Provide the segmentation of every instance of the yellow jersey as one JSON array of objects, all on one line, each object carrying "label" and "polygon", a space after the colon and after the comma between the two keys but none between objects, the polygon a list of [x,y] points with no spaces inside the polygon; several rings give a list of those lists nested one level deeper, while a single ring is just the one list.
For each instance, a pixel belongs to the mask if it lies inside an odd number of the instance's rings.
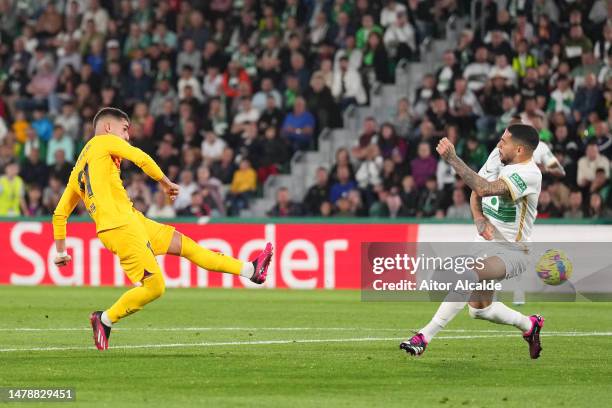
[{"label": "yellow jersey", "polygon": [[132,146],[126,141],[115,135],[107,134],[95,136],[84,146],[70,175],[68,183],[54,212],[53,221],[54,239],[65,239],[67,219],[73,211],[79,200],[83,200],[88,213],[95,223],[97,232],[115,228],[128,224],[134,215],[133,204],[129,198],[120,177],[120,160],[125,159],[131,161],[143,170],[148,176],[157,181],[164,177],[164,173],[151,157],[138,148]]}]

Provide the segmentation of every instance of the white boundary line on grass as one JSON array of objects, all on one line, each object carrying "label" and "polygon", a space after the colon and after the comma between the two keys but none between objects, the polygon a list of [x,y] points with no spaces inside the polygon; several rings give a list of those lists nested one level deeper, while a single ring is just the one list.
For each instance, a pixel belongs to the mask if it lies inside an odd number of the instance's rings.
[{"label": "white boundary line on grass", "polygon": [[[120,345],[112,347],[110,349],[122,350],[137,349],[160,348],[177,348],[229,346],[270,345],[299,344],[320,343],[370,342],[375,341],[397,341],[404,338],[388,337],[362,337],[358,338],[324,339],[298,339],[276,340],[248,341],[216,342],[184,343],[152,344],[128,345]],[[44,347],[22,348],[8,348],[0,349],[0,352],[22,352],[45,351],[93,350],[96,350],[91,346],[68,346],[66,347]],[[612,336],[612,332],[577,332],[573,333],[542,333],[542,336],[551,337],[572,337],[595,336]],[[440,336],[437,340],[447,340],[489,338],[516,337],[516,334],[492,334],[488,335],[478,335]]]},{"label": "white boundary line on grass", "polygon": [[[286,331],[389,331],[393,332],[402,331],[418,331],[418,329],[402,328],[403,327],[394,328],[334,327],[115,327],[116,332],[131,331],[172,332],[207,331],[277,331],[281,332]],[[91,331],[91,327],[57,328],[35,328],[22,327],[18,328],[0,328],[0,332],[32,332]],[[450,333],[493,333],[508,334],[517,333],[517,330],[494,330],[452,329],[444,329],[443,332]],[[591,332],[565,331],[547,331],[544,333],[556,334],[592,333]]]}]

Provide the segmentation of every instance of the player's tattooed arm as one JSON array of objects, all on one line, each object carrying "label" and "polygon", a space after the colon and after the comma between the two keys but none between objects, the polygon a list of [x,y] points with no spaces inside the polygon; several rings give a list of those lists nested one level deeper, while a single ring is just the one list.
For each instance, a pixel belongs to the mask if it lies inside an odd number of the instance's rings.
[{"label": "player's tattooed arm", "polygon": [[474,192],[472,192],[470,198],[470,204],[471,210],[475,225],[476,225],[478,234],[487,240],[493,240],[495,230],[493,226],[486,218],[483,213],[482,206],[481,197]]},{"label": "player's tattooed arm", "polygon": [[457,155],[453,145],[447,138],[443,138],[439,143],[436,149],[442,158],[446,160],[455,170],[456,172],[475,193],[480,197],[493,196],[501,196],[505,195],[510,196],[510,192],[507,185],[503,180],[499,179],[491,182],[480,176],[460,159]]}]

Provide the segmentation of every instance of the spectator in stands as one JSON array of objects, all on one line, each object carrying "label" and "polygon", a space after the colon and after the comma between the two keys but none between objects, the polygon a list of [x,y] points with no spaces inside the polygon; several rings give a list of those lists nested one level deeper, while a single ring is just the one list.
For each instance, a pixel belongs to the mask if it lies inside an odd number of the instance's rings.
[{"label": "spectator in stands", "polygon": [[125,86],[125,98],[126,96],[125,104],[130,108],[138,102],[143,102],[150,99],[152,95],[152,85],[151,78],[145,73],[144,68],[141,63],[134,61],[131,65],[129,80]]},{"label": "spectator in stands", "polygon": [[294,151],[306,150],[312,146],[313,141],[312,137],[316,125],[314,116],[310,112],[306,111],[306,103],[303,97],[296,97],[293,111],[286,116],[283,122],[282,129],[282,136],[288,140]]},{"label": "spectator in stands", "polygon": [[177,213],[189,206],[192,199],[192,193],[198,190],[198,187],[194,180],[194,174],[189,170],[184,170],[180,172],[180,179],[178,183],[180,187],[179,194],[176,198],[173,205]]},{"label": "spectator in stands", "polygon": [[378,138],[377,143],[383,158],[391,158],[393,152],[398,152],[402,159],[406,156],[407,150],[406,142],[398,136],[393,125],[389,123],[383,123],[380,129],[380,135]]},{"label": "spectator in stands", "polygon": [[428,177],[423,188],[421,190],[418,200],[418,204],[417,217],[430,217],[434,216],[437,218],[444,218],[444,213],[441,207],[442,201],[441,193],[437,189],[437,182],[434,175]]},{"label": "spectator in stands", "polygon": [[228,215],[239,215],[240,210],[248,208],[250,200],[254,194],[257,186],[257,176],[248,159],[241,159],[239,168],[234,172],[229,192],[227,198],[229,206],[228,211]]},{"label": "spectator in stands", "polygon": [[44,142],[48,142],[53,135],[53,124],[51,120],[45,115],[45,110],[41,108],[38,108],[34,110],[33,120],[34,119],[31,123],[32,128],[35,130],[39,138]]},{"label": "spectator in stands", "polygon": [[46,186],[48,179],[48,168],[44,162],[40,158],[40,152],[38,148],[32,148],[30,151],[21,168],[20,176],[26,185],[37,184],[44,186]]},{"label": "spectator in stands", "polygon": [[382,184],[385,189],[390,191],[395,190],[400,186],[403,174],[398,168],[396,171],[396,166],[394,161],[390,158],[386,158],[383,162],[381,174],[382,180]]},{"label": "spectator in stands", "polygon": [[465,148],[462,155],[465,162],[469,166],[475,171],[479,171],[486,161],[488,157],[488,152],[486,148],[483,144],[479,143],[477,139],[473,136],[469,136],[465,144]]},{"label": "spectator in stands", "polygon": [[350,67],[348,58],[345,55],[339,58],[338,68],[334,71],[332,93],[339,103],[341,108],[344,109],[353,104],[357,104],[361,105],[367,103],[367,95],[363,86],[361,77],[357,71]]},{"label": "spectator in stands", "polygon": [[571,26],[568,37],[565,42],[564,52],[564,56],[567,60],[571,68],[573,68],[579,65],[581,60],[582,54],[586,52],[591,52],[593,48],[591,40],[585,36],[582,27],[578,24],[576,24]]},{"label": "spectator in stands", "polygon": [[380,35],[384,34],[383,33],[383,29],[379,25],[375,23],[373,16],[370,14],[363,14],[361,21],[361,28],[357,31],[356,36],[356,42],[357,48],[362,49],[366,47],[370,33],[374,32]]},{"label": "spectator in stands", "polygon": [[145,207],[147,208],[151,205],[152,201],[152,194],[150,189],[147,184],[146,180],[146,176],[142,173],[133,173],[129,184],[126,189],[129,198],[132,200],[140,199]]},{"label": "spectator in stands", "polygon": [[338,199],[346,194],[351,190],[357,187],[356,183],[350,177],[350,173],[348,165],[341,165],[337,167],[337,171],[336,176],[338,181],[331,185],[329,199],[331,203],[335,204]]},{"label": "spectator in stands", "polygon": [[23,214],[25,216],[39,216],[48,215],[49,213],[42,203],[42,194],[41,187],[37,184],[33,184],[28,187],[27,192],[25,199],[25,208]]},{"label": "spectator in stands", "polygon": [[599,121],[594,125],[595,131],[594,136],[597,143],[599,152],[604,156],[611,160],[612,156],[612,137],[609,132],[608,124],[604,121]]},{"label": "spectator in stands", "polygon": [[278,132],[276,127],[271,126],[264,130],[263,138],[257,141],[259,153],[259,166],[257,170],[259,183],[263,184],[270,175],[277,174],[280,172],[287,162],[289,157],[288,152],[288,147],[286,142],[278,136]]},{"label": "spectator in stands", "polygon": [[327,128],[337,128],[341,126],[342,121],[340,108],[334,99],[330,90],[325,83],[325,80],[322,74],[314,74],[310,81],[310,86],[305,95],[307,103],[307,110],[314,115],[316,123],[315,132]]},{"label": "spectator in stands", "polygon": [[426,142],[422,142],[418,145],[417,154],[417,158],[413,159],[410,164],[411,166],[411,173],[414,179],[414,183],[418,189],[422,188],[431,177],[435,176],[437,168],[437,161],[432,154],[430,144]]},{"label": "spectator in stands", "polygon": [[463,189],[457,188],[453,191],[452,198],[453,204],[447,209],[446,218],[453,219],[471,219],[472,215],[469,203],[468,203]]},{"label": "spectator in stands", "polygon": [[277,104],[276,98],[272,95],[268,95],[266,99],[266,105],[259,118],[258,125],[259,130],[263,131],[269,127],[275,127],[276,129],[280,129],[284,119],[283,113],[279,108],[280,105]]},{"label": "spectator in stands", "polygon": [[567,209],[564,213],[564,218],[569,219],[580,219],[584,218],[583,205],[583,196],[581,190],[575,189],[571,191],[569,198],[569,205]]},{"label": "spectator in stands", "polygon": [[413,177],[407,174],[402,180],[401,190],[400,190],[399,194],[402,204],[402,212],[403,216],[408,217],[415,217],[417,213],[418,202],[419,196]]},{"label": "spectator in stands", "polygon": [[27,214],[27,207],[25,199],[26,192],[24,183],[19,174],[20,165],[14,161],[8,164],[4,170],[5,174],[0,177],[0,216],[7,217],[14,217],[19,216],[22,214]]},{"label": "spectator in stands", "polygon": [[600,154],[598,148],[596,140],[590,140],[586,147],[585,156],[579,159],[578,163],[577,176],[576,182],[579,187],[588,189],[593,181],[595,180],[596,170],[599,169],[603,169],[607,180],[610,176],[610,163],[607,157]]},{"label": "spectator in stands", "polygon": [[506,85],[511,88],[517,85],[517,77],[516,73],[509,64],[507,55],[502,53],[500,54],[493,54],[495,63],[489,72],[488,77],[492,79],[498,76],[505,79]]},{"label": "spectator in stands", "polygon": [[211,167],[211,172],[212,176],[220,180],[224,185],[230,184],[232,181],[233,175],[236,170],[236,167],[234,163],[234,150],[230,147],[226,147],[223,151],[221,158],[218,162],[214,162]]},{"label": "spectator in stands", "polygon": [[364,159],[361,163],[355,175],[356,180],[360,189],[367,190],[372,190],[374,186],[380,184],[382,180],[381,176],[383,165],[383,158],[377,144],[370,144],[366,149],[366,154]]},{"label": "spectator in stands", "polygon": [[463,72],[463,76],[467,81],[467,86],[469,90],[477,94],[480,93],[485,86],[492,68],[490,63],[488,61],[488,52],[486,46],[481,46],[476,50],[475,57],[475,61],[467,66]]},{"label": "spectator in stands", "polygon": [[202,217],[210,215],[211,211],[210,207],[206,204],[204,196],[208,194],[208,190],[204,189],[200,191],[195,191],[191,193],[191,198],[190,202],[188,206],[178,211],[177,215],[181,216],[196,217]]},{"label": "spectator in stands", "polygon": [[321,205],[328,200],[330,191],[329,184],[329,179],[327,169],[323,167],[319,167],[316,171],[315,178],[315,184],[309,188],[303,200],[303,207],[307,215],[321,215]]},{"label": "spectator in stands", "polygon": [[221,159],[222,153],[226,146],[226,142],[222,139],[213,131],[207,131],[203,142],[201,146],[201,153],[205,163],[209,165]]},{"label": "spectator in stands", "polygon": [[163,191],[159,190],[154,194],[153,202],[148,209],[145,216],[152,218],[174,218],[177,214],[172,206],[168,201],[166,196]]},{"label": "spectator in stands", "polygon": [[397,133],[402,139],[407,140],[411,138],[416,121],[416,117],[410,107],[410,101],[406,98],[400,98],[398,101],[396,110],[389,118],[389,122],[393,125],[397,132]]},{"label": "spectator in stands", "polygon": [[264,77],[261,82],[261,88],[253,97],[252,106],[260,112],[266,111],[267,105],[267,99],[270,95],[274,98],[275,104],[274,106],[282,106],[282,97],[279,91],[274,88],[274,84],[271,78],[267,77]]},{"label": "spectator in stands", "polygon": [[589,113],[599,111],[603,97],[602,93],[597,84],[595,75],[590,74],[585,77],[585,81],[584,85],[578,88],[572,107],[573,118],[578,123],[586,121]]},{"label": "spectator in stands", "polygon": [[405,12],[400,11],[396,13],[395,21],[386,28],[383,40],[386,48],[389,52],[389,56],[397,62],[403,59],[409,60],[417,57],[418,53],[418,49],[416,43],[416,33],[414,27],[411,25]]},{"label": "spectator in stands", "polygon": [[474,93],[467,88],[467,81],[461,77],[455,80],[454,92],[450,95],[449,102],[449,112],[453,119],[453,120],[457,122],[462,132],[466,133],[475,129],[475,122],[478,116],[481,116],[483,112],[479,102]]},{"label": "spectator in stands", "polygon": [[75,111],[73,102],[71,100],[63,101],[61,112],[55,119],[55,125],[60,125],[64,128],[65,135],[74,141],[76,141],[81,137],[80,132],[81,120],[77,112]]},{"label": "spectator in stands", "polygon": [[512,61],[512,66],[519,78],[525,77],[528,69],[537,67],[537,61],[534,55],[529,52],[529,42],[524,38],[519,41],[517,48],[516,55]]},{"label": "spectator in stands", "polygon": [[574,100],[575,95],[570,86],[569,77],[562,75],[557,78],[557,86],[551,94],[547,108],[547,113],[556,112],[561,112],[569,117]]},{"label": "spectator in stands", "polygon": [[302,215],[302,209],[299,203],[297,203],[291,200],[290,197],[289,189],[285,187],[282,187],[277,190],[276,199],[276,203],[273,208],[268,211],[267,215],[271,217],[289,217],[298,216]]},{"label": "spectator in stands", "polygon": [[374,80],[369,83],[368,87],[372,85],[376,82],[384,84],[392,83],[394,79],[394,75],[390,72],[390,60],[379,33],[372,31],[369,35],[367,45],[364,50],[363,57],[363,66],[368,74],[366,74]]},{"label": "spectator in stands", "polygon": [[58,124],[54,126],[53,132],[53,136],[49,142],[47,148],[47,152],[46,163],[49,167],[55,165],[55,154],[57,150],[63,150],[66,160],[70,163],[74,163],[74,141],[65,134],[63,126]]},{"label": "spectator in stands", "polygon": [[456,58],[455,53],[451,50],[446,50],[443,55],[443,66],[439,68],[435,76],[435,80],[437,84],[437,91],[448,96],[453,90],[455,80],[461,76],[461,68]]},{"label": "spectator in stands", "polygon": [[[478,139],[482,141],[488,141],[492,139],[496,139],[499,135],[495,135],[495,129],[497,120],[505,113],[504,106],[504,98],[508,96],[513,99],[513,90],[507,86],[505,78],[500,73],[495,76],[487,82],[479,99],[484,113],[476,120],[477,133]],[[512,104],[507,106],[512,110]]]},{"label": "spectator in stands", "polygon": [[50,172],[58,177],[63,183],[67,184],[73,165],[74,164],[66,162],[65,153],[63,149],[59,149],[55,151],[54,158],[54,164],[49,166]]},{"label": "spectator in stands", "polygon": [[560,217],[561,213],[560,209],[555,205],[552,199],[550,192],[543,186],[542,190],[539,196],[537,209],[538,213],[537,218],[542,218],[547,219],[552,218],[556,218]]},{"label": "spectator in stands", "polygon": [[204,197],[204,201],[209,204],[211,211],[211,215],[216,216],[221,216],[225,215],[225,209],[222,194],[222,182],[218,179],[211,175],[210,169],[206,165],[202,165],[196,169],[196,182],[199,188],[202,192],[205,188],[208,192]]}]

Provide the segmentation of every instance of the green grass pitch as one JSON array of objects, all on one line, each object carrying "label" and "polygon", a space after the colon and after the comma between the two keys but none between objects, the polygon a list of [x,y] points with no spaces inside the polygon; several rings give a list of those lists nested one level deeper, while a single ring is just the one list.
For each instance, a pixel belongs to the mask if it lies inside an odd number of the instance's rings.
[{"label": "green grass pitch", "polygon": [[[557,407],[608,406],[612,385],[612,305],[608,303],[529,303],[520,309],[526,314],[541,312],[546,318],[541,359],[530,361],[527,346],[516,329],[470,319],[466,310],[434,340],[422,358],[411,358],[397,348],[400,340],[428,321],[438,305],[431,303],[364,303],[357,291],[321,291],[168,289],[164,297],[114,327],[108,352],[95,350],[87,320],[90,311],[107,307],[125,290],[118,288],[26,287],[0,287],[0,387],[76,387],[77,401],[66,406],[149,407],[227,406],[232,407],[355,407],[359,406],[444,407]],[[6,407],[40,405],[10,403]]]}]

